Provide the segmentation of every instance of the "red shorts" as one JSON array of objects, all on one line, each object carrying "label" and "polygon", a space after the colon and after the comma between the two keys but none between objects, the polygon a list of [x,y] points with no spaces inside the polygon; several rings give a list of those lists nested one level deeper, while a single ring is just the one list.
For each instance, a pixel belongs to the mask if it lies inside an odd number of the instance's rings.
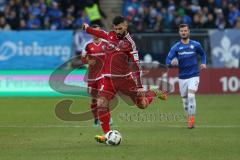
[{"label": "red shorts", "polygon": [[137,88],[138,90],[136,83],[132,77],[133,76],[127,76],[125,77],[114,77],[108,78],[110,77],[104,77],[102,81],[102,85],[103,85],[100,91],[99,96],[104,97],[109,100],[109,101],[115,97],[116,93],[118,93],[125,101],[126,102],[130,102],[131,105],[134,105],[139,97],[138,98],[138,93]]},{"label": "red shorts", "polygon": [[98,94],[100,89],[101,89],[102,83],[102,79],[94,81],[88,81],[88,93],[93,97],[97,97]]}]

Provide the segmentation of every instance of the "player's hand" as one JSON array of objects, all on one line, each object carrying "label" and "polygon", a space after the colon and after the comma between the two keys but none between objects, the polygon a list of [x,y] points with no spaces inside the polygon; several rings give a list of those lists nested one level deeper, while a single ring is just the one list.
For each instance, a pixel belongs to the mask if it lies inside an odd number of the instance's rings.
[{"label": "player's hand", "polygon": [[84,30],[85,30],[90,26],[86,23],[83,23],[82,28]]},{"label": "player's hand", "polygon": [[200,67],[201,70],[206,69],[206,67],[207,69],[206,64],[201,64]]},{"label": "player's hand", "polygon": [[178,64],[178,60],[177,59],[173,59],[171,62],[172,67],[173,66],[177,66]]}]

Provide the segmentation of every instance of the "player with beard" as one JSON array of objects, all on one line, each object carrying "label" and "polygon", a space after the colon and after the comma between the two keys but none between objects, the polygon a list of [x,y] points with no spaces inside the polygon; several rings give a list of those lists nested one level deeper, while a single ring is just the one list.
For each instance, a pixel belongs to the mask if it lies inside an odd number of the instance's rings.
[{"label": "player with beard", "polygon": [[[138,53],[135,43],[131,37],[127,30],[128,26],[127,21],[122,16],[118,16],[113,19],[113,31],[107,32],[101,30],[97,30],[91,27],[85,23],[82,28],[88,33],[103,39],[107,40],[108,43],[105,50],[106,55],[104,63],[104,77],[102,86],[102,90],[99,94],[97,101],[98,111],[99,117],[103,131],[106,134],[110,129],[109,120],[110,116],[109,112],[109,102],[115,97],[116,93],[120,93],[127,96],[132,100],[133,104],[139,108],[144,109],[151,103],[154,97],[158,97],[165,100],[167,98],[166,94],[158,90],[151,90],[145,91],[143,90],[140,78],[140,71]],[[98,142],[103,143],[107,140],[104,135],[96,135],[95,138]]]},{"label": "player with beard", "polygon": [[[188,128],[190,129],[194,128],[195,123],[196,105],[195,93],[197,92],[199,83],[199,69],[201,70],[206,68],[206,54],[203,49],[200,43],[189,38],[190,34],[190,30],[188,25],[186,24],[181,24],[179,27],[179,34],[181,38],[181,40],[175,44],[174,44],[169,53],[167,57],[166,62],[167,65],[178,66],[179,70],[179,87],[184,109],[188,117]],[[200,66],[199,67],[198,60],[198,56],[202,57],[201,58]]]}]

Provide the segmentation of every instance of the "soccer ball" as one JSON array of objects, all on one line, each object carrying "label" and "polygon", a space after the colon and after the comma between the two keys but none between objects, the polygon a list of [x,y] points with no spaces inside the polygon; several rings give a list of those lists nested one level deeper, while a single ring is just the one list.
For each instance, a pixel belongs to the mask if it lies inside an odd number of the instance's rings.
[{"label": "soccer ball", "polygon": [[113,130],[109,131],[109,132],[105,134],[105,136],[107,140],[106,139],[106,144],[111,145],[112,145],[116,146],[120,144],[122,140],[122,136],[121,136],[120,132],[119,132],[116,130]]}]

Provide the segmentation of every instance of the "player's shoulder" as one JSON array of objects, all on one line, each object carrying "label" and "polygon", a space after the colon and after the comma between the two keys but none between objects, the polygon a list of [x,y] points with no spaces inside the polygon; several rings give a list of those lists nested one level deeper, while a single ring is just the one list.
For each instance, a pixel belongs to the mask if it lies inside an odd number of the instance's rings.
[{"label": "player's shoulder", "polygon": [[108,41],[104,39],[101,39],[101,44],[103,45],[108,44]]},{"label": "player's shoulder", "polygon": [[109,33],[108,31],[108,40],[113,41],[114,41],[118,40],[117,35],[114,31],[110,31]]},{"label": "player's shoulder", "polygon": [[109,31],[111,32],[108,32],[108,36],[115,36],[117,34],[113,31]]},{"label": "player's shoulder", "polygon": [[181,41],[177,41],[176,43],[172,45],[172,49],[176,49],[177,48],[181,45]]},{"label": "player's shoulder", "polygon": [[131,42],[135,42],[134,41],[130,33],[127,33],[124,38],[129,41]]},{"label": "player's shoulder", "polygon": [[131,35],[129,34],[131,33],[127,33],[124,38],[125,43],[126,41],[130,43],[130,44],[135,46],[135,43]]},{"label": "player's shoulder", "polygon": [[93,40],[91,39],[84,44],[88,45],[93,44]]},{"label": "player's shoulder", "polygon": [[136,45],[131,35],[129,34],[131,33],[127,33],[124,38],[125,44],[126,42],[130,45],[131,45],[133,51],[137,50]]},{"label": "player's shoulder", "polygon": [[93,44],[93,40],[90,40],[85,43],[85,48],[91,47]]},{"label": "player's shoulder", "polygon": [[200,46],[202,44],[198,41],[190,39],[190,43],[196,46]]}]

